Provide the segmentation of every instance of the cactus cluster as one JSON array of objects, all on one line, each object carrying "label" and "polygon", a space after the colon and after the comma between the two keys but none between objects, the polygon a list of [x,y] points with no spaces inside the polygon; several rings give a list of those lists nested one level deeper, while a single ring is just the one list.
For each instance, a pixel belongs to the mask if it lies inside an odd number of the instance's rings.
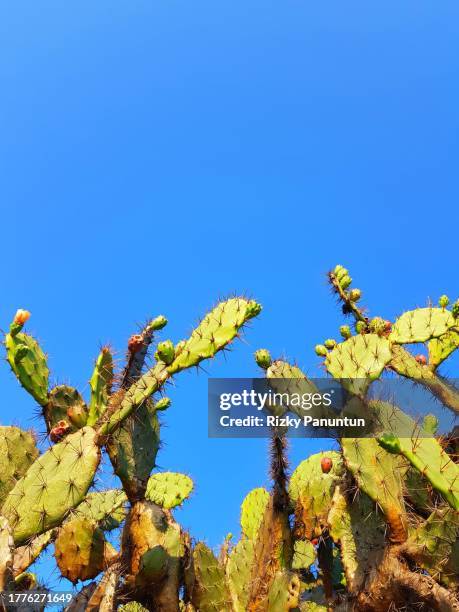
[{"label": "cactus cluster", "polygon": [[[90,380],[88,399],[70,386],[49,387],[48,359],[36,340],[22,329],[31,314],[19,310],[5,338],[7,359],[18,381],[39,405],[47,432],[46,445],[39,451],[34,434],[12,426],[0,426],[0,589],[6,591],[33,589],[40,586],[30,567],[46,548],[52,545],[59,573],[80,588],[67,611],[251,612],[328,611],[384,612],[393,609],[459,611],[459,467],[457,461],[457,436],[437,437],[437,420],[427,417],[421,425],[391,403],[370,398],[371,383],[388,373],[402,376],[427,389],[448,408],[459,413],[459,391],[439,374],[439,367],[459,346],[459,306],[442,295],[438,307],[429,306],[404,313],[393,323],[381,317],[369,318],[361,305],[362,291],[352,287],[352,276],[340,265],[327,275],[345,314],[355,321],[340,326],[341,341],[329,338],[315,347],[326,371],[350,392],[345,413],[366,413],[376,429],[373,438],[340,438],[337,449],[307,456],[289,475],[285,430],[272,428],[270,487],[251,490],[241,504],[239,540],[228,534],[218,553],[192,538],[176,519],[173,510],[190,498],[195,484],[187,474],[157,470],[157,456],[161,443],[161,419],[172,403],[164,394],[166,383],[181,371],[213,357],[237,337],[245,323],[260,312],[259,304],[241,297],[223,301],[207,314],[187,339],[176,343],[155,338],[168,322],[163,316],[154,318],[128,340],[124,369],[117,371],[111,350],[104,346],[97,357]],[[284,393],[317,389],[298,366],[283,359],[274,360],[266,348],[255,352],[255,359],[274,389],[282,383]],[[94,486],[105,455],[120,483],[120,489],[99,490]],[[416,355],[410,346],[425,343],[426,355]],[[402,438],[401,425],[412,433]],[[291,410],[302,415],[301,409],[292,405]],[[148,368],[148,355],[155,360]]]},{"label": "cactus cluster", "polygon": [[[163,395],[166,382],[180,372],[216,355],[237,337],[246,323],[262,309],[256,302],[240,297],[221,302],[204,317],[188,339],[175,344],[170,339],[155,344],[155,335],[168,323],[164,316],[154,318],[128,340],[125,367],[116,372],[112,350],[103,346],[96,360],[89,384],[90,396],[87,402],[76,388],[64,385],[49,387],[50,376],[47,356],[35,338],[25,332],[24,326],[31,314],[25,310],[18,311],[5,338],[7,359],[17,380],[39,405],[47,434],[43,452],[37,446],[35,434],[12,426],[0,426],[0,588],[5,591],[33,589],[38,582],[28,569],[48,546],[53,545],[56,563],[61,575],[76,584],[103,577],[83,587],[68,609],[107,610],[134,607],[166,611],[180,609],[186,564],[199,555],[197,546],[192,550],[190,536],[174,520],[171,510],[186,500],[194,486],[188,475],[157,471],[156,458],[160,445],[160,414],[170,407],[171,401]],[[108,457],[121,484],[121,489],[97,490],[95,484],[103,455]],[[120,529],[119,547],[113,546],[107,533]],[[154,356],[153,366],[146,366],[148,354]]]},{"label": "cactus cluster", "polygon": [[[445,295],[440,298],[438,307],[429,306],[406,312],[393,322],[380,317],[370,318],[360,304],[362,291],[351,288],[352,280],[344,266],[337,266],[327,276],[341,303],[343,314],[353,319],[353,325],[345,324],[340,327],[341,342],[329,338],[314,348],[329,375],[338,380],[349,393],[343,414],[364,414],[373,426],[374,438],[340,438],[338,450],[313,455],[302,462],[291,475],[289,487],[293,525],[294,548],[310,543],[316,551],[315,571],[300,569],[301,586],[300,609],[383,611],[394,609],[459,610],[458,576],[459,572],[459,470],[457,450],[457,429],[449,436],[436,436],[438,420],[429,414],[420,425],[391,402],[375,400],[369,391],[373,382],[386,374],[402,376],[425,388],[449,410],[459,413],[459,390],[439,373],[438,367],[459,347],[459,309],[455,306],[448,311],[449,300]],[[312,384],[298,368],[283,360],[273,360],[267,350],[255,352],[255,359],[269,378],[291,378],[295,386],[302,377],[303,390]],[[423,343],[426,355],[416,354],[410,347]]]}]

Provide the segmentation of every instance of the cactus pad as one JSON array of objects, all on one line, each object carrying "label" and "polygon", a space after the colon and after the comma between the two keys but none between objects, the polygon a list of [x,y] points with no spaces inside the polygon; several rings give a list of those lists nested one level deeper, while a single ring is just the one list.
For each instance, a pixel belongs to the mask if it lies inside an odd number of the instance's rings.
[{"label": "cactus pad", "polygon": [[109,349],[104,347],[97,358],[92,376],[90,380],[91,395],[90,399],[89,408],[88,425],[94,425],[106,409],[111,391],[113,379],[113,358]]},{"label": "cactus pad", "polygon": [[48,430],[55,428],[59,421],[65,421],[70,425],[72,430],[75,431],[86,424],[88,412],[85,402],[79,393],[75,388],[65,385],[60,385],[53,388],[49,394],[48,403],[44,408],[44,415]]},{"label": "cactus pad", "polygon": [[100,460],[100,450],[96,443],[96,433],[91,427],[86,427],[68,436],[61,442],[55,445],[37,459],[10,492],[2,508],[2,514],[10,521],[16,543],[21,543],[60,524],[69,511],[77,506],[84,498],[92,482]]},{"label": "cactus pad", "polygon": [[434,489],[441,494],[454,510],[459,511],[459,467],[442,447],[437,439],[424,437],[399,438],[392,434],[386,433],[377,440],[383,448],[392,453],[404,455],[413,466],[428,479]]},{"label": "cactus pad", "polygon": [[241,506],[241,525],[243,533],[250,539],[255,539],[262,523],[269,500],[269,494],[267,490],[263,488],[255,488],[244,499]]},{"label": "cactus pad", "polygon": [[439,365],[453,352],[459,347],[459,331],[452,330],[437,338],[432,339],[428,344],[429,358],[429,365],[435,368]]},{"label": "cactus pad", "polygon": [[[295,507],[296,523],[300,537],[308,539],[321,535],[323,529],[326,525],[326,521],[331,505],[332,496],[336,485],[342,478],[344,470],[341,454],[332,451],[315,454],[306,459],[296,468],[291,477],[289,487],[289,495]],[[332,458],[332,468],[327,474],[322,471],[321,463],[324,457]]]},{"label": "cactus pad", "polygon": [[39,453],[32,434],[24,431],[16,427],[0,426],[0,504],[2,504],[8,494],[15,485],[18,480],[25,474],[30,466],[38,456]]},{"label": "cactus pad", "polygon": [[109,456],[115,472],[123,483],[123,487],[130,499],[139,499],[144,495],[151,472],[155,465],[156,457],[159,447],[160,428],[158,419],[149,400],[139,407],[134,415],[128,418],[110,438],[106,446]]},{"label": "cactus pad", "polygon": [[399,344],[414,343],[421,343],[442,336],[450,330],[456,323],[451,313],[445,309],[428,307],[406,312],[398,318],[393,326],[390,336],[390,341]]},{"label": "cactus pad", "polygon": [[226,581],[224,568],[218,561],[210,549],[200,541],[193,550],[193,578],[191,592],[191,600],[194,606],[199,609],[199,612],[217,612],[230,609],[230,595]]},{"label": "cactus pad", "polygon": [[292,569],[297,570],[303,569],[307,569],[315,562],[316,558],[316,551],[312,543],[308,540],[296,540],[294,543],[294,552],[292,564]]},{"label": "cactus pad", "polygon": [[8,361],[13,371],[20,383],[34,398],[37,402],[43,406],[47,404],[49,372],[46,357],[35,339],[30,335],[23,333],[14,333],[12,332],[6,335],[5,341]]},{"label": "cactus pad", "polygon": [[254,542],[250,539],[246,538],[242,538],[232,550],[228,558],[226,565],[226,572],[229,589],[233,604],[234,612],[246,612],[250,593],[250,585],[251,575],[254,553]]},{"label": "cactus pad", "polygon": [[249,301],[243,298],[233,298],[218,304],[211,312],[206,315],[197,328],[193,330],[191,336],[180,348],[174,360],[168,369],[171,374],[198,364],[201,360],[212,357],[236,337],[240,328],[250,319],[260,313],[261,306],[253,301]]},{"label": "cactus pad", "polygon": [[147,483],[146,498],[164,508],[169,509],[180,505],[190,494],[193,488],[193,482],[191,478],[183,474],[171,472],[165,472],[152,475]]},{"label": "cactus pad", "polygon": [[269,612],[284,612],[297,608],[299,603],[300,589],[301,585],[298,577],[294,572],[278,572],[275,576],[270,588],[268,596],[268,608]]},{"label": "cactus pad", "polygon": [[62,575],[74,583],[79,580],[83,581],[93,578],[99,574],[116,555],[115,551],[105,540],[103,533],[94,522],[84,517],[76,517],[68,522],[59,530],[59,534],[55,542],[55,558]]},{"label": "cactus pad", "polygon": [[441,507],[433,511],[429,518],[413,530],[407,543],[411,552],[418,565],[429,572],[435,579],[448,583],[455,579],[455,575],[448,569],[448,562],[453,552],[453,548],[459,535],[459,515],[448,507]]},{"label": "cactus pad", "polygon": [[351,505],[343,493],[340,486],[337,486],[334,493],[328,520],[331,536],[335,542],[340,545],[341,559],[344,568],[348,590],[352,593],[357,593],[362,586],[367,573],[380,564],[384,552],[385,542],[385,526],[381,519],[374,513],[370,499],[364,495],[360,495]]},{"label": "cactus pad", "polygon": [[383,450],[375,439],[370,438],[366,439],[344,438],[341,442],[346,465],[353,475],[358,485],[372,500],[378,504],[384,513],[391,528],[391,539],[399,543],[403,542],[407,538],[406,527],[403,519],[405,512],[403,497],[403,476],[407,469],[406,462],[399,456],[392,455]]},{"label": "cactus pad", "polygon": [[118,527],[125,518],[127,498],[123,490],[117,489],[113,489],[104,491],[89,493],[77,508],[75,512],[76,516],[81,517],[86,517],[94,522],[105,531],[109,531]]},{"label": "cactus pad", "polygon": [[387,339],[376,334],[360,334],[350,338],[339,344],[329,353],[325,359],[325,365],[328,371],[334,378],[341,379],[364,379],[375,380],[380,376],[384,368],[389,362],[391,358],[390,344]]}]

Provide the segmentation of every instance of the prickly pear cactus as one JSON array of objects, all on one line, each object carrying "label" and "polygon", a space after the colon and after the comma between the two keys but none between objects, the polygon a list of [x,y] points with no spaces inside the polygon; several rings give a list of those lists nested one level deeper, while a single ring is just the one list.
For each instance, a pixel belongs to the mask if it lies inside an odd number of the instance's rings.
[{"label": "prickly pear cactus", "polygon": [[[380,401],[373,401],[368,393],[374,381],[386,375],[400,375],[425,388],[447,408],[459,414],[459,393],[455,385],[436,371],[459,346],[459,299],[450,309],[448,296],[441,296],[438,308],[429,306],[404,313],[394,322],[378,316],[371,318],[360,304],[362,292],[352,286],[352,279],[347,269],[338,265],[327,276],[342,306],[342,312],[353,319],[353,325],[343,324],[339,330],[342,342],[330,338],[315,346],[315,351],[329,374],[340,382],[351,395],[343,411],[346,416],[364,416],[374,438],[341,438],[340,450],[323,463],[314,455],[300,464],[290,478],[289,491],[294,519],[294,554],[292,567],[301,573],[303,592],[299,610],[353,609],[376,612],[392,608],[446,610],[459,610],[456,575],[459,556],[458,499],[457,432],[443,439],[437,435],[438,420],[428,415],[422,424],[417,423],[396,406]],[[283,361],[273,359],[266,348],[255,353],[256,362],[269,376],[291,378],[293,386],[303,374]],[[411,347],[424,342],[427,350],[417,355]],[[298,562],[297,553],[304,549],[305,565]],[[312,562],[318,565],[318,578],[310,569]]]},{"label": "prickly pear cactus", "polygon": [[184,474],[169,472],[163,472],[152,475],[147,483],[146,499],[155,503],[163,508],[170,509],[182,504],[184,500],[188,498],[193,488],[193,482],[191,478]]},{"label": "prickly pear cactus", "polygon": [[60,573],[72,582],[83,581],[94,578],[109,565],[118,554],[105,539],[103,531],[97,527],[96,523],[84,517],[76,517],[63,525],[55,542],[55,556]]},{"label": "prickly pear cactus", "polygon": [[21,479],[38,456],[39,452],[36,446],[34,437],[32,433],[24,431],[16,427],[0,426],[0,504],[3,503],[7,495],[15,485],[18,480]]},{"label": "prickly pear cactus", "polygon": [[[67,609],[110,612],[118,608],[151,609],[166,612],[184,607],[191,612],[192,602],[180,602],[185,567],[191,553],[190,538],[173,519],[172,510],[188,498],[193,488],[191,477],[173,472],[153,472],[160,443],[159,414],[170,408],[171,401],[163,395],[164,384],[180,371],[199,364],[202,360],[213,357],[239,335],[244,324],[262,310],[258,303],[241,298],[232,298],[217,305],[201,322],[188,339],[176,344],[168,340],[157,343],[155,335],[168,323],[163,315],[148,321],[141,331],[128,339],[125,367],[117,373],[112,351],[107,347],[102,348],[97,358],[89,384],[89,400],[76,389],[63,384],[49,390],[49,372],[46,357],[36,340],[22,330],[31,314],[23,310],[17,312],[5,340],[8,361],[19,382],[41,406],[48,436],[43,454],[39,455],[34,436],[15,427],[0,427],[0,484],[1,524],[0,535],[2,588],[34,588],[36,582],[26,570],[50,544],[54,543],[56,563],[62,575],[75,583],[93,579],[103,572],[101,580],[85,586]],[[103,491],[90,489],[96,480],[103,449],[107,451],[115,474],[119,477],[123,488]],[[111,540],[116,540],[116,529],[121,529],[119,552],[106,540],[105,533],[112,531]],[[201,560],[205,564],[205,555],[201,555],[195,550],[196,575],[201,576]],[[230,605],[225,566],[219,569]],[[195,596],[206,601],[206,595],[199,595],[199,578],[194,589]],[[151,357],[157,360],[148,369],[145,364]],[[209,609],[215,609],[209,598]]]},{"label": "prickly pear cactus", "polygon": [[62,442],[55,445],[37,459],[9,493],[3,505],[1,512],[8,520],[12,526],[15,542],[19,544],[60,524],[70,510],[78,506],[85,496],[92,483],[100,461],[100,450],[96,441],[97,434],[92,428],[86,427],[73,434],[69,434]]},{"label": "prickly pear cactus", "polygon": [[[314,454],[300,464],[293,473],[290,480],[289,489],[290,498],[295,509],[295,518],[297,536],[310,540],[321,535],[325,527],[335,487],[341,481],[344,471],[343,460],[339,453],[331,451]],[[331,469],[327,472],[323,472],[322,462],[325,458],[331,461]]]}]

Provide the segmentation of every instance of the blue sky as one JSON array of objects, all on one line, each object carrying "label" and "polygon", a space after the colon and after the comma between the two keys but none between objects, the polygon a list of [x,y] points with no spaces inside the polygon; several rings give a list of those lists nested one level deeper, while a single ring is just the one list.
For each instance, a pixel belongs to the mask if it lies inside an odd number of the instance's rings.
[{"label": "blue sky", "polygon": [[[236,291],[257,298],[265,308],[230,356],[218,359],[206,369],[213,376],[254,376],[257,372],[251,353],[261,346],[296,359],[312,375],[320,372],[312,346],[335,333],[341,320],[323,276],[337,262],[348,265],[372,313],[390,317],[446,292],[457,298],[457,166],[459,90],[458,86],[458,2],[338,2],[206,1],[61,3],[45,1],[0,6],[0,127],[0,198],[3,256],[0,325],[5,328],[18,306],[34,313],[28,328],[39,336],[49,356],[54,381],[70,383],[85,391],[99,344],[110,341],[122,357],[127,338],[145,318],[164,312],[171,321],[163,336],[178,341],[218,298]],[[194,536],[217,546],[228,531],[237,532],[239,504],[250,488],[266,483],[266,442],[207,439],[206,374],[185,373],[177,377],[172,409],[164,416],[164,447],[157,461],[165,469],[189,472],[196,481],[196,493],[177,515]],[[3,404],[1,421],[30,426],[34,405],[13,380],[6,364],[0,369]],[[291,454],[293,464],[325,444],[295,441]]]}]

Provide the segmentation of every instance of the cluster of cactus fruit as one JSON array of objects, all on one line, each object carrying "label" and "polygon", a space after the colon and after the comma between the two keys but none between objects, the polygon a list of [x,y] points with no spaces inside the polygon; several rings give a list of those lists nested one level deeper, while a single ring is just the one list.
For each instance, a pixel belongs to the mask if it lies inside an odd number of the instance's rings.
[{"label": "cluster of cactus fruit", "polygon": [[[251,612],[318,611],[459,610],[459,466],[457,462],[457,436],[436,436],[437,420],[428,416],[420,426],[393,404],[368,398],[369,385],[387,371],[406,377],[425,388],[445,406],[459,413],[459,391],[438,372],[439,365],[459,347],[459,303],[448,309],[449,300],[443,295],[438,306],[405,312],[394,324],[379,317],[368,318],[347,270],[338,265],[328,277],[341,302],[344,315],[353,317],[355,324],[340,327],[342,341],[328,340],[315,348],[329,374],[352,392],[345,412],[372,415],[381,428],[372,438],[341,438],[338,450],[318,453],[304,460],[290,475],[287,464],[285,431],[273,429],[271,443],[271,490],[256,488],[247,495],[241,506],[241,535],[237,542],[228,534],[218,555],[202,542],[195,543],[175,519],[172,510],[189,497],[194,485],[188,475],[155,470],[160,441],[160,416],[172,403],[163,394],[167,381],[176,374],[214,356],[238,336],[243,325],[262,310],[256,302],[237,297],[220,303],[205,317],[187,340],[156,342],[155,334],[167,324],[165,317],[158,317],[129,339],[124,370],[115,373],[113,356],[108,346],[102,349],[95,363],[87,402],[76,389],[62,385],[49,389],[48,360],[35,339],[22,330],[30,314],[19,310],[5,339],[8,362],[19,381],[39,405],[46,425],[48,448],[40,454],[33,434],[14,427],[0,426],[0,591],[35,589],[38,580],[29,569],[42,552],[52,544],[59,573],[81,587],[67,611]],[[298,367],[284,360],[273,360],[265,348],[254,353],[269,382],[287,378],[314,387]],[[120,489],[96,490],[94,483],[103,455],[107,455],[121,484]],[[407,344],[427,343],[428,357],[412,354]],[[397,436],[399,422],[417,434],[407,438]],[[119,545],[113,545],[109,532],[120,529]],[[147,354],[154,355],[153,367],[146,367]]]}]

